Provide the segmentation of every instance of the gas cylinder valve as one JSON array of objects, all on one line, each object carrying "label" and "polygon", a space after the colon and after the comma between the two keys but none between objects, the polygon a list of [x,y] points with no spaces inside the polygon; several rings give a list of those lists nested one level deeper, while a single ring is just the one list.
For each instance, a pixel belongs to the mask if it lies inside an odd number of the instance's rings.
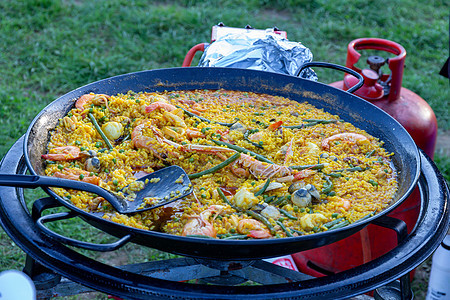
[{"label": "gas cylinder valve", "polygon": [[374,55],[373,56],[369,56],[367,59],[367,62],[372,70],[376,71],[380,76],[382,75],[380,69],[385,63],[386,63],[387,59],[385,60],[383,57]]}]

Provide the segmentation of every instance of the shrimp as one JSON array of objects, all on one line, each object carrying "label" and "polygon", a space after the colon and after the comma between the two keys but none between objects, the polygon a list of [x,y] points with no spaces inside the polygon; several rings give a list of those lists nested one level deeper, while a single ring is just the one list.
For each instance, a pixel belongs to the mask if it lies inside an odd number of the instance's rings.
[{"label": "shrimp", "polygon": [[49,150],[50,153],[46,154],[42,154],[44,155],[40,156],[44,159],[54,161],[63,161],[74,160],[79,158],[82,157],[80,148],[75,146],[63,146],[61,147],[57,147]]},{"label": "shrimp", "polygon": [[175,126],[178,127],[186,128],[187,126],[182,118],[178,116],[177,115],[167,111],[164,111],[163,115],[164,119],[165,119]]},{"label": "shrimp", "polygon": [[294,180],[301,180],[301,179],[309,177],[317,173],[317,171],[309,169],[305,169],[300,171],[294,175]]},{"label": "shrimp", "polygon": [[108,102],[111,98],[107,95],[103,94],[97,94],[91,93],[89,94],[85,94],[83,95],[76,101],[75,106],[80,112],[85,110],[86,108],[85,106],[92,103],[96,105],[100,105],[104,102],[108,110],[110,110],[108,106]]},{"label": "shrimp", "polygon": [[300,223],[301,227],[305,230],[311,230],[316,226],[320,226],[323,222],[327,220],[327,218],[323,215],[319,213],[313,213],[311,214],[307,214],[301,217],[300,219]]},{"label": "shrimp", "polygon": [[145,107],[145,111],[148,113],[153,111],[157,109],[161,109],[169,112],[174,110],[178,108],[177,107],[171,104],[164,102],[160,101],[156,101]]},{"label": "shrimp", "polygon": [[186,132],[187,137],[191,139],[196,138],[203,138],[206,136],[203,133],[197,130],[189,128],[188,129],[187,127]]},{"label": "shrimp", "polygon": [[[147,121],[135,127],[132,133],[132,140],[134,144],[137,148],[142,148],[146,149],[154,154],[157,158],[162,159],[167,158],[169,154],[177,158],[181,156],[179,154],[164,147],[161,145],[166,144],[172,146],[173,148],[181,151],[182,152],[197,152],[208,153],[213,154],[225,160],[227,158],[220,153],[223,152],[235,152],[233,150],[226,148],[216,146],[200,145],[192,144],[182,145],[167,139],[163,135],[160,130],[151,124],[151,121]],[[146,126],[150,128],[154,136],[144,136],[143,131]]]},{"label": "shrimp", "polygon": [[74,180],[78,180],[89,183],[97,185],[100,185],[101,181],[100,177],[94,175],[90,176],[90,172],[84,170],[76,169],[71,169],[65,168],[60,172],[56,172],[52,175],[55,177],[69,179]]},{"label": "shrimp", "polygon": [[216,214],[212,221],[212,223],[215,219],[226,207],[221,205],[212,205],[198,215],[195,216],[191,216],[183,228],[182,236],[193,235],[203,235],[213,237],[215,238],[217,236],[217,232],[213,225],[208,220],[214,212]]},{"label": "shrimp", "polygon": [[236,176],[241,177],[248,177],[250,173],[255,177],[264,179],[273,177],[275,176],[280,177],[289,176],[291,175],[291,171],[288,167],[275,164],[271,164],[264,162],[259,161],[252,157],[246,154],[242,153],[239,159],[236,160],[231,166],[231,170]]},{"label": "shrimp", "polygon": [[345,211],[349,210],[351,206],[351,202],[349,200],[345,199],[344,199],[340,197],[334,196],[336,197],[332,197],[336,200],[337,203],[336,204],[337,206],[341,206]]},{"label": "shrimp", "polygon": [[203,106],[195,101],[193,100],[181,99],[183,100],[178,100],[178,102],[182,103],[188,106],[189,106],[189,111],[198,115],[207,110],[208,109],[203,108]]},{"label": "shrimp", "polygon": [[339,133],[341,134],[336,134],[324,139],[321,144],[322,148],[326,150],[328,150],[330,146],[329,143],[332,141],[338,140],[342,140],[355,143],[358,141],[365,141],[369,139],[365,136],[361,134],[353,133]]},{"label": "shrimp", "polygon": [[[162,141],[159,140],[163,137],[161,132],[155,127],[151,125],[151,121],[147,121],[135,127],[132,132],[131,137],[135,147],[139,148],[143,148],[154,154],[158,158],[162,160],[167,158],[169,153],[177,157],[179,157],[174,152],[163,149],[162,145]],[[147,126],[152,130],[149,132],[153,133],[153,136],[144,136],[143,131]]]},{"label": "shrimp", "polygon": [[273,237],[272,236],[269,230],[265,228],[263,224],[260,222],[256,220],[252,219],[244,219],[240,220],[237,227],[237,231],[241,234],[245,234],[249,237],[260,239]]}]

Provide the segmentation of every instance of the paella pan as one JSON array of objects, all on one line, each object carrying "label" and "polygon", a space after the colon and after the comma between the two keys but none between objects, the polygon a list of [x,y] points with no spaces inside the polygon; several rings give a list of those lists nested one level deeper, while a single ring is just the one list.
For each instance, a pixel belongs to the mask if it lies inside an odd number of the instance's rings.
[{"label": "paella pan", "polygon": [[[188,68],[149,71],[124,75],[85,86],[62,97],[47,107],[33,122],[27,134],[25,152],[30,167],[37,174],[77,176],[77,180],[100,178],[107,188],[117,189],[144,173],[172,164],[181,165],[191,175],[202,174],[192,178],[195,193],[171,206],[136,215],[125,216],[117,214],[105,203],[91,195],[71,194],[66,191],[48,190],[91,223],[118,236],[130,234],[135,241],[176,253],[196,255],[201,252],[221,258],[265,256],[298,251],[329,243],[349,235],[395,207],[409,194],[417,179],[417,150],[408,134],[390,117],[373,106],[349,94],[318,83],[289,76],[249,70]],[[66,159],[61,149],[68,146],[77,147],[82,157]],[[108,125],[115,136],[103,139],[93,126],[95,121],[109,134]],[[261,244],[282,244],[284,249],[274,248],[250,252]],[[100,169],[86,170],[93,160],[100,160]],[[118,168],[131,158],[135,159],[127,170]],[[89,98],[88,105],[75,107],[84,96]],[[223,245],[241,245],[234,252]],[[212,252],[201,246],[207,244],[214,248]],[[133,107],[119,113],[121,107]],[[105,143],[111,141],[112,150]],[[59,153],[64,159],[58,160]]]}]

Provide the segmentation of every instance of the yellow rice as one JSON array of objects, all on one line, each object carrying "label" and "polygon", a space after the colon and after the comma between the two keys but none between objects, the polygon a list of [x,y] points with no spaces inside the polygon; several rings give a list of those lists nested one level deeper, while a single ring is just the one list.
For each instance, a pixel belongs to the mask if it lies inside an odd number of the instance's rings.
[{"label": "yellow rice", "polygon": [[[190,175],[216,166],[235,152],[222,152],[222,156],[198,151],[182,151],[170,144],[158,142],[151,128],[143,128],[142,135],[154,138],[149,144],[160,153],[170,154],[160,160],[150,149],[138,148],[130,136],[135,127],[148,121],[164,133],[171,129],[177,134],[176,138],[164,134],[167,139],[180,145],[208,145],[217,147],[213,140],[223,140],[262,155],[279,166],[300,166],[324,163],[323,169],[311,171],[308,177],[300,179],[305,184],[313,184],[322,196],[318,203],[301,208],[288,199],[275,207],[289,213],[292,219],[283,214],[278,219],[266,218],[272,227],[271,236],[275,238],[312,233],[329,230],[325,224],[340,218],[348,223],[352,223],[367,215],[381,211],[389,204],[397,189],[396,172],[391,166],[390,157],[394,153],[387,153],[381,141],[349,123],[341,121],[338,116],[329,114],[306,103],[300,103],[281,97],[241,92],[220,90],[216,91],[198,90],[157,93],[129,93],[109,96],[108,107],[104,104],[86,106],[84,112],[74,107],[53,131],[48,146],[50,154],[54,148],[72,145],[79,147],[82,151],[95,150],[100,161],[101,169],[88,175],[100,177],[100,186],[116,192],[134,181],[141,172],[149,173],[169,165],[179,165]],[[256,187],[265,183],[267,178],[258,178],[253,175],[240,177],[233,174],[228,166],[216,172],[192,180],[193,194],[167,206],[131,215],[120,215],[105,201],[90,193],[72,190],[55,189],[60,196],[64,197],[78,207],[89,212],[103,212],[103,218],[132,227],[181,235],[186,224],[214,205],[226,206],[226,210],[208,215],[206,220],[214,229],[216,238],[230,237],[239,233],[237,227],[240,220],[253,218],[244,209],[239,211],[229,206],[219,195],[218,188],[225,192],[229,202],[234,203],[233,195],[243,187],[254,193]],[[188,138],[181,128],[164,116],[165,110],[160,108],[148,113],[144,109],[150,104],[162,101],[188,110],[214,122],[209,123],[176,111],[187,127],[201,133],[202,137]],[[100,125],[114,121],[122,124],[125,129],[120,140],[112,141],[113,149],[109,150],[87,115],[90,111]],[[47,176],[54,176],[55,172],[65,172],[69,169],[84,170],[86,157],[68,161],[47,161],[45,172]],[[244,133],[219,124],[217,122],[232,123],[238,121],[248,129],[259,129],[258,136],[253,141],[264,148],[259,148],[244,139]],[[354,142],[341,139],[330,142],[328,150],[321,146],[325,138],[341,133],[356,133],[364,136],[367,140]],[[335,123],[318,124],[297,129],[279,128],[272,131],[266,127],[281,120],[283,126],[309,124],[308,119],[335,120]],[[269,199],[288,195],[291,182],[284,182],[282,188],[265,192],[257,197],[260,204]],[[323,193],[326,183],[326,176],[333,184],[332,193]],[[286,162],[286,147],[292,141],[292,153]],[[338,169],[341,177],[328,177],[329,174],[335,174]],[[362,167],[362,171],[349,170],[358,166]],[[259,213],[257,205],[251,208]],[[307,219],[313,222],[306,225]],[[276,182],[277,175],[271,179]]]}]

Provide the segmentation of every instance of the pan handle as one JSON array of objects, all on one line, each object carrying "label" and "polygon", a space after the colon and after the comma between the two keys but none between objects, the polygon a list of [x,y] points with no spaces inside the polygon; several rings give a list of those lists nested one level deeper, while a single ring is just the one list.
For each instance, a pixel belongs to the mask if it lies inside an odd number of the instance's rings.
[{"label": "pan handle", "polygon": [[359,89],[359,88],[363,86],[364,82],[364,79],[362,75],[355,71],[349,68],[343,66],[325,62],[305,62],[299,69],[296,74],[297,78],[298,77],[304,69],[310,67],[320,67],[338,70],[341,71],[348,73],[358,78],[359,82],[354,86],[348,89],[347,92],[352,93]]},{"label": "pan handle", "polygon": [[55,232],[43,225],[48,222],[49,222],[62,220],[72,218],[77,216],[77,214],[73,212],[60,212],[62,213],[57,213],[43,216],[39,217],[36,222],[37,226],[46,234],[52,238],[62,243],[84,249],[89,250],[104,252],[113,251],[123,246],[131,240],[132,236],[131,234],[126,235],[115,242],[107,244],[98,244],[81,241],[74,239],[66,237]]}]

